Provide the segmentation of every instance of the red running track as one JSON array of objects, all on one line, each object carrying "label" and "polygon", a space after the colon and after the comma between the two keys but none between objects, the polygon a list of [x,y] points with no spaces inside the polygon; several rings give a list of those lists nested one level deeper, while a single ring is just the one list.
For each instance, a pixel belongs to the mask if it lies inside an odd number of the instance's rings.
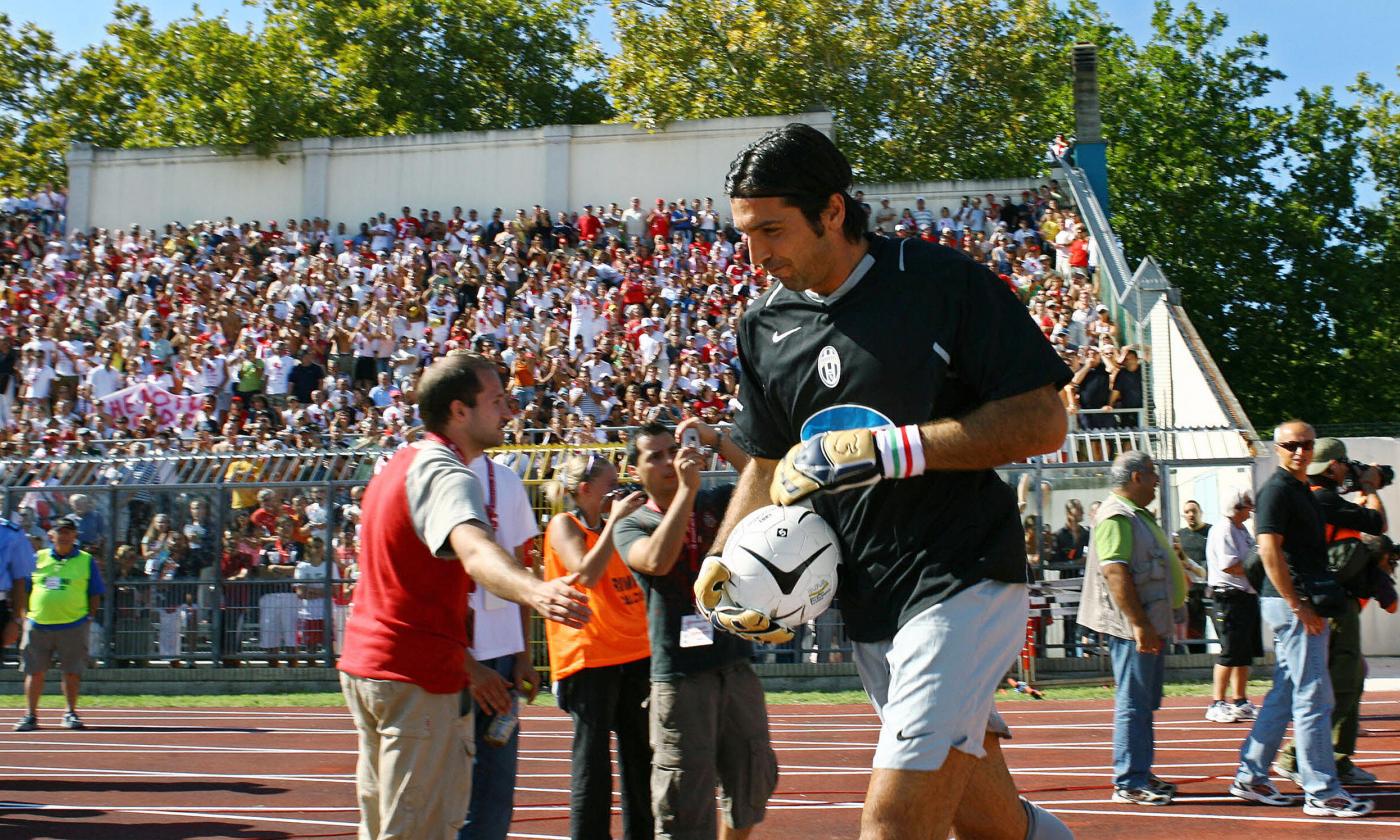
[{"label": "red running track", "polygon": [[[39,732],[8,732],[17,709],[0,714],[0,838],[136,839],[353,837],[356,818],[353,783],[355,740],[349,719],[342,709],[215,709],[89,710],[87,732],[58,729],[58,713],[44,712]],[[1366,792],[1377,797],[1378,809],[1370,819],[1343,821],[1306,817],[1299,808],[1276,809],[1239,803],[1223,794],[1247,725],[1207,723],[1199,699],[1173,698],[1157,717],[1157,774],[1181,784],[1181,793],[1172,807],[1152,808],[1110,804],[1111,704],[1107,702],[1008,702],[999,704],[1017,736],[1007,744],[1008,761],[1023,793],[1064,818],[1079,838],[1228,838],[1241,832],[1274,838],[1400,838],[1400,693],[1367,696],[1359,761],[1387,782]],[[777,706],[770,709],[773,740],[781,764],[781,783],[756,838],[855,838],[879,722],[865,706]],[[531,709],[525,721],[514,837],[551,839],[568,837],[569,719],[554,709]]]}]

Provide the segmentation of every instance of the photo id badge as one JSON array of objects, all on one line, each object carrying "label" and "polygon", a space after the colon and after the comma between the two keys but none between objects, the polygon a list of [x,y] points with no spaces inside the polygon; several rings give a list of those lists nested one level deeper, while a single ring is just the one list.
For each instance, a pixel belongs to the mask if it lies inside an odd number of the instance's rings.
[{"label": "photo id badge", "polygon": [[680,647],[685,648],[699,647],[713,644],[714,638],[714,629],[707,619],[699,615],[691,615],[683,616],[679,640]]}]

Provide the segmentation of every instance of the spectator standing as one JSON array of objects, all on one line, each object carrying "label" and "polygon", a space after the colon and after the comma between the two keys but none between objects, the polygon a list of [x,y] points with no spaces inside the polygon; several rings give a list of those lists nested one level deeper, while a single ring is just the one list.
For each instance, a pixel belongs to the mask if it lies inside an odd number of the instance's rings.
[{"label": "spectator standing", "polygon": [[[1317,441],[1312,462],[1307,469],[1313,494],[1323,514],[1330,553],[1363,552],[1366,563],[1373,564],[1373,551],[1366,541],[1384,534],[1387,527],[1386,513],[1378,492],[1379,472],[1374,466],[1366,467],[1358,476],[1359,504],[1342,498],[1349,475],[1348,457],[1345,444],[1337,438],[1322,438]],[[1335,701],[1332,716],[1333,749],[1339,781],[1345,786],[1377,784],[1377,776],[1353,763],[1359,726],[1359,708],[1365,680],[1365,664],[1361,646],[1360,603],[1349,597],[1341,614],[1329,618],[1328,671]],[[1297,783],[1301,783],[1295,745],[1290,741],[1280,752],[1276,768]]]},{"label": "spectator standing", "polygon": [[1177,788],[1151,773],[1154,753],[1153,714],[1161,706],[1166,644],[1170,643],[1174,624],[1173,615],[1186,601],[1186,580],[1163,530],[1147,507],[1155,498],[1160,479],[1153,461],[1146,453],[1130,450],[1114,458],[1111,472],[1112,492],[1101,502],[1094,524],[1084,595],[1079,614],[1079,623],[1106,635],[1116,682],[1114,730],[1114,802],[1143,805],[1165,805],[1171,803]]},{"label": "spectator standing", "polygon": [[[749,662],[753,651],[750,642],[727,633],[717,633],[698,610],[693,589],[703,559],[710,551],[733,484],[701,491],[700,476],[703,454],[694,447],[681,448],[671,430],[656,423],[641,426],[629,440],[628,453],[647,495],[647,503],[616,527],[614,539],[620,556],[635,574],[646,597],[651,654],[649,711],[652,755],[651,792],[656,837],[666,840],[711,840],[716,837],[714,794],[716,783],[721,787],[727,839],[743,840],[763,818],[767,802],[777,784],[778,765],[770,744],[763,689]],[[749,457],[726,436],[722,438],[697,419],[678,426],[678,434],[692,427],[733,465],[742,469]]]},{"label": "spectator standing", "polygon": [[[1089,536],[1089,530],[1083,526],[1084,509],[1079,499],[1075,498],[1067,502],[1065,508],[1065,525],[1054,535],[1054,564],[1058,568],[1060,579],[1084,578]],[[1065,615],[1063,621],[1065,656],[1079,657],[1079,626],[1074,616]]]},{"label": "spectator standing", "polygon": [[[516,725],[505,744],[497,746],[486,741],[485,734],[498,715],[516,712],[517,697],[533,703],[540,683],[528,647],[531,614],[529,610],[478,587],[470,596],[473,631],[467,663],[470,681],[462,707],[473,710],[476,745],[472,774],[474,780],[470,805],[458,840],[505,840],[512,817],[520,726]],[[484,502],[494,541],[524,568],[532,566],[531,548],[540,531],[524,485],[516,473],[481,454],[470,463],[469,470],[485,490]]]},{"label": "spectator standing", "polygon": [[427,369],[419,385],[419,405],[428,434],[425,441],[399,450],[373,479],[364,497],[358,577],[340,665],[343,690],[358,732],[357,790],[361,836],[373,838],[400,836],[443,839],[456,835],[470,802],[471,721],[460,721],[460,692],[467,686],[467,597],[472,580],[509,600],[526,603],[551,620],[581,625],[587,618],[586,596],[573,589],[574,577],[540,583],[492,541],[481,486],[466,466],[486,448],[501,443],[501,427],[508,414],[505,395],[493,361],[466,353],[445,356]]},{"label": "spectator standing", "polygon": [[1207,720],[1224,723],[1255,719],[1258,711],[1247,698],[1248,674],[1254,659],[1263,655],[1258,594],[1246,575],[1245,562],[1255,548],[1254,539],[1243,525],[1253,513],[1254,504],[1251,492],[1243,491],[1231,494],[1224,508],[1225,520],[1212,526],[1207,537],[1206,552],[1209,586],[1214,607],[1212,615],[1221,650],[1213,670],[1213,701],[1204,714]]},{"label": "spectator standing", "polygon": [[329,599],[327,589],[336,587],[341,579],[336,564],[326,561],[324,537],[314,536],[307,541],[293,571],[294,590],[299,600],[296,629],[298,649],[307,655],[307,666],[314,665],[317,653],[329,655],[324,649],[325,605]]},{"label": "spectator standing", "polygon": [[1204,637],[1205,610],[1204,599],[1206,579],[1195,574],[1196,569],[1203,573],[1207,567],[1206,546],[1211,525],[1204,521],[1201,507],[1196,500],[1188,500],[1183,506],[1182,512],[1184,525],[1174,533],[1175,545],[1189,562],[1188,567],[1189,588],[1187,604],[1186,639],[1200,639]]},{"label": "spectator standing", "polygon": [[650,649],[644,593],[616,550],[613,537],[620,522],[645,503],[645,493],[618,490],[616,467],[598,454],[574,454],[562,465],[549,491],[553,504],[568,508],[551,519],[544,540],[544,569],[546,580],[578,573],[578,585],[588,592],[594,620],[580,630],[553,623],[546,626],[551,673],[560,708],[574,719],[571,773],[571,837],[581,839],[610,837],[612,786],[609,735],[616,733],[624,840],[649,840],[654,830],[650,791],[651,750],[648,741],[647,702],[650,684]]},{"label": "spectator standing", "polygon": [[53,546],[36,552],[27,612],[28,620],[21,645],[27,712],[14,726],[15,731],[37,730],[37,708],[43,692],[46,673],[56,653],[61,663],[63,693],[67,707],[61,723],[67,729],[85,729],[77,711],[81,679],[88,662],[89,620],[96,615],[105,589],[97,561],[91,554],[77,547],[77,523],[65,516],[54,521],[49,534]]},{"label": "spectator standing", "polygon": [[1279,793],[1269,780],[1269,763],[1276,753],[1291,718],[1294,727],[1299,776],[1304,793],[1304,813],[1311,816],[1362,817],[1374,810],[1374,800],[1353,798],[1339,783],[1329,732],[1334,699],[1327,667],[1328,623],[1314,608],[1313,597],[1323,598],[1334,581],[1327,566],[1324,516],[1309,487],[1307,471],[1313,459],[1316,435],[1310,424],[1291,420],[1274,429],[1274,445],[1279,467],[1258,491],[1256,530],[1260,558],[1266,573],[1260,601],[1262,621],[1273,631],[1276,660],[1273,684],[1240,751],[1241,762],[1228,792],[1235,797],[1274,806],[1292,806],[1294,800]]}]

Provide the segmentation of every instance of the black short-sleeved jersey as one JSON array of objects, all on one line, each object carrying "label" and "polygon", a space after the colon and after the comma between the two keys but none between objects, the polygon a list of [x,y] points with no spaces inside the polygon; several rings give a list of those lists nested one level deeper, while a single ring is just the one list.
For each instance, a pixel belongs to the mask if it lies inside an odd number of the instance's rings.
[{"label": "black short-sleeved jersey", "polygon": [[[1062,388],[1072,375],[1003,281],[958,252],[940,245],[870,236],[868,240],[873,266],[825,300],[777,286],[756,301],[741,321],[739,340],[742,375],[736,442],[753,456],[779,460],[794,443],[823,431],[909,424],[965,414],[983,404],[1051,385]],[[992,470],[958,472],[934,471],[909,479],[881,482],[867,488],[813,497],[813,506],[840,535],[844,561],[839,599],[851,638],[872,642],[891,637],[909,618],[981,580],[1024,581],[1027,577],[1023,538],[1013,491]]]}]

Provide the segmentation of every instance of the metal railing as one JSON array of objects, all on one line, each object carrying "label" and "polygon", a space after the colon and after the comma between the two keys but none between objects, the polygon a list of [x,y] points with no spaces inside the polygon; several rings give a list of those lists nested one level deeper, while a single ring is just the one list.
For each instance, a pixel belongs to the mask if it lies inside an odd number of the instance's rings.
[{"label": "metal railing", "polygon": [[[74,511],[75,495],[83,495],[79,537],[101,558],[109,595],[103,599],[93,656],[108,668],[161,663],[184,665],[290,663],[332,666],[338,651],[355,584],[355,501],[385,451],[368,449],[349,452],[284,454],[260,457],[258,474],[279,480],[229,481],[227,465],[247,456],[235,453],[169,457],[176,477],[212,480],[130,485],[103,478],[83,484],[60,484],[47,462],[0,463],[0,475],[27,469],[32,483],[7,483],[0,491],[5,514],[42,542],[42,521]],[[1079,457],[1093,439],[1076,432],[1067,439],[1066,457],[1008,466],[1000,472],[1010,485],[1023,487],[1023,516],[1029,518],[1027,548],[1031,576],[1047,600],[1029,631],[1025,678],[1035,677],[1035,661],[1097,653],[1093,643],[1078,636],[1069,620],[1075,605],[1073,580],[1083,558],[1067,564],[1055,554],[1053,525],[1059,525],[1067,497],[1079,498],[1085,508],[1108,493],[1106,458],[1129,446],[1152,453],[1169,476],[1163,483],[1161,510],[1174,511],[1173,472],[1190,473],[1192,498],[1209,497],[1205,474],[1220,472],[1220,496],[1247,479],[1251,459],[1175,460],[1170,429],[1119,429],[1104,437],[1103,460]],[[285,545],[248,533],[244,523],[263,488],[277,492],[277,503],[300,505],[297,539],[319,538],[327,547],[325,571],[312,579],[292,579]],[[759,649],[757,661],[820,666],[850,662],[851,649],[838,608],[800,630],[793,643]],[[532,505],[542,526],[554,512],[544,491],[550,464],[580,446],[499,449],[496,457],[522,468]],[[143,536],[155,515],[167,516],[172,530],[191,535],[191,549],[141,555]],[[549,663],[538,619],[531,640],[532,658],[543,670]],[[585,447],[625,466],[625,448],[617,443]],[[307,465],[325,464],[316,481],[296,480]],[[123,474],[131,464],[106,460],[100,467]],[[725,481],[732,473],[712,470],[706,481]],[[98,473],[68,471],[67,478]]]}]

